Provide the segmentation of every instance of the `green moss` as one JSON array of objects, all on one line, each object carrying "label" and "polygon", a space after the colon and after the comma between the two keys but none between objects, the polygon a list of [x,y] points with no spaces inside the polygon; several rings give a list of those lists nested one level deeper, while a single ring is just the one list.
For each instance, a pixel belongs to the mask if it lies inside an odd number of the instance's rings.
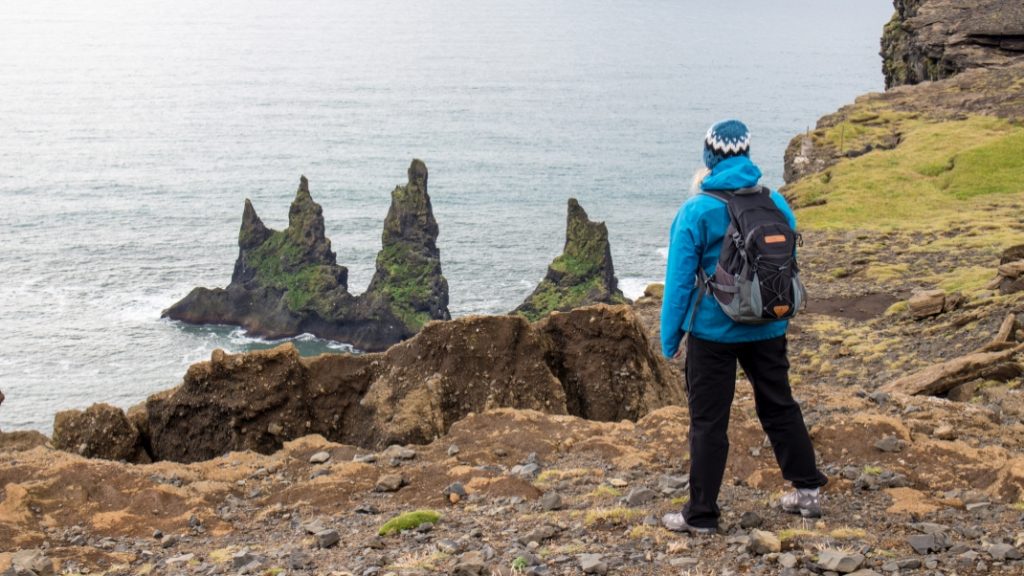
[{"label": "green moss", "polygon": [[[1016,205],[1024,194],[1024,129],[994,117],[970,117],[965,120],[933,122],[894,113],[888,113],[902,137],[899,146],[891,150],[876,150],[856,158],[842,161],[829,169],[833,176],[827,183],[815,178],[807,178],[795,183],[789,190],[803,207],[798,214],[802,226],[819,229],[918,230],[946,229],[958,224],[1012,222],[1012,218],[992,209],[994,205]],[[854,137],[866,141],[881,137],[895,128],[881,126],[876,133],[860,133]],[[827,200],[824,205],[808,206],[808,198]],[[822,138],[835,139],[835,127]]]},{"label": "green moss", "polygon": [[440,273],[437,262],[411,249],[409,245],[401,242],[395,242],[384,247],[378,255],[377,262],[378,271],[384,271],[378,289],[386,295],[395,314],[413,331],[417,331],[430,320],[429,313],[416,310],[419,305],[427,303],[432,296],[432,282]]},{"label": "green moss", "polygon": [[388,521],[379,529],[378,534],[384,536],[400,532],[406,530],[410,530],[427,523],[434,524],[438,522],[441,516],[438,512],[431,510],[418,510],[400,515],[393,518]]},{"label": "green moss", "polygon": [[303,248],[282,231],[274,231],[268,239],[255,249],[247,254],[245,259],[246,265],[256,271],[256,277],[263,286],[285,291],[285,301],[290,310],[297,311],[311,309],[326,317],[330,312],[330,299],[323,298],[325,294],[339,287],[335,274],[336,268],[322,264],[309,264],[303,262],[304,253]]}]

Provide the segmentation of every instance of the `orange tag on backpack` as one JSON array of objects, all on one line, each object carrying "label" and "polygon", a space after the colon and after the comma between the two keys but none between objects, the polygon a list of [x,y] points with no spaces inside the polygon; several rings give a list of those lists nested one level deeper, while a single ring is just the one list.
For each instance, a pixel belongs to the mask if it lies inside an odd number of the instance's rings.
[{"label": "orange tag on backpack", "polygon": [[774,306],[773,310],[777,317],[781,318],[785,314],[790,310],[790,306],[786,305],[781,305],[779,306]]},{"label": "orange tag on backpack", "polygon": [[782,235],[771,235],[764,238],[765,243],[767,244],[782,243],[786,241],[786,236]]}]

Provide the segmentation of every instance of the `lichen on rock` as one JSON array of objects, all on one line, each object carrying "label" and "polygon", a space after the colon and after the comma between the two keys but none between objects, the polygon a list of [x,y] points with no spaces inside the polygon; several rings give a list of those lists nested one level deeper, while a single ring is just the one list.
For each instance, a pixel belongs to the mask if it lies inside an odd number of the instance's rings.
[{"label": "lichen on rock", "polygon": [[565,311],[591,304],[601,303],[616,304],[628,302],[617,286],[606,225],[602,222],[592,222],[583,208],[575,198],[569,198],[564,251],[549,266],[547,274],[535,290],[514,312],[533,320],[539,319],[554,311]]},{"label": "lichen on rock", "polygon": [[322,208],[311,196],[308,180],[303,176],[289,211],[289,226],[284,230],[267,229],[247,198],[238,237],[239,250],[230,285],[225,289],[198,288],[163,312],[163,316],[195,324],[236,324],[257,335],[278,339],[308,332],[326,338],[348,342],[363,350],[381,350],[416,333],[428,320],[449,320],[447,283],[441,272],[440,255],[436,243],[438,228],[426,190],[427,170],[423,161],[414,160],[409,170],[409,185],[396,187],[384,229],[382,247],[377,260],[377,272],[367,292],[357,297],[348,292],[348,269],[339,265],[326,235]]}]

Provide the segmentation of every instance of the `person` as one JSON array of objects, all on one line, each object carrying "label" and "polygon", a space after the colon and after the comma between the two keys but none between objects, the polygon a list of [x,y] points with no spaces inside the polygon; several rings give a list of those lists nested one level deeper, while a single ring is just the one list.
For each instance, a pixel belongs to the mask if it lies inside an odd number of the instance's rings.
[{"label": "person", "polygon": [[[771,443],[784,477],[795,489],[781,498],[782,510],[813,518],[821,515],[819,490],[828,480],[816,467],[814,450],[798,403],[794,400],[789,383],[786,333],[789,321],[780,320],[761,325],[739,324],[728,317],[713,296],[698,298],[697,271],[701,266],[709,276],[714,272],[730,218],[724,201],[710,194],[696,193],[681,206],[671,227],[661,322],[661,350],[666,357],[679,359],[685,335],[685,375],[689,413],[690,475],[689,500],[681,512],[665,514],[661,523],[670,530],[704,534],[715,533],[720,513],[717,501],[726,465],[729,444],[727,433],[731,405],[735,389],[737,360],[752,384],[758,418]],[[750,159],[750,131],[738,119],[715,123],[704,136],[704,167],[695,177],[694,187],[702,191],[728,191],[757,186],[763,173]],[[795,231],[795,215],[782,196],[773,190],[769,195]]]}]

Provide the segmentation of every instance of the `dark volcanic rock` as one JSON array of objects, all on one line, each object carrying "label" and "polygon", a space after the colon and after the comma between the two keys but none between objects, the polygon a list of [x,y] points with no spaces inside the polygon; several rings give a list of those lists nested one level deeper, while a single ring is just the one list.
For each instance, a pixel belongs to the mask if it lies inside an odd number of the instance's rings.
[{"label": "dark volcanic rock", "polygon": [[547,274],[535,290],[514,312],[521,314],[532,320],[541,318],[553,311],[565,311],[595,303],[615,304],[628,302],[618,289],[611,254],[607,228],[603,222],[592,222],[576,199],[572,198],[568,202],[566,240],[563,252],[549,266]]},{"label": "dark volcanic rock", "polygon": [[208,459],[233,450],[276,451],[288,440],[315,433],[334,441],[376,449],[393,444],[426,443],[446,433],[453,424],[469,414],[503,406],[606,420],[636,419],[657,408],[682,401],[681,383],[670,377],[665,362],[653,354],[641,325],[629,307],[599,305],[549,317],[535,325],[518,316],[481,316],[429,324],[416,336],[381,353],[357,355],[337,354],[302,359],[290,343],[267,351],[229,355],[217,349],[209,361],[191,365],[181,386],[149,397],[144,410],[133,409],[124,422],[146,420],[135,426],[154,459],[189,462]]},{"label": "dark volcanic rock", "polygon": [[396,187],[384,229],[382,247],[377,260],[377,271],[367,292],[357,298],[347,291],[347,268],[338,265],[325,231],[322,209],[311,197],[307,180],[303,176],[289,211],[289,226],[281,232],[266,228],[248,199],[245,204],[238,241],[239,253],[230,284],[226,289],[198,288],[163,312],[163,316],[195,324],[237,324],[255,334],[276,339],[306,333],[350,343],[363,350],[381,350],[416,333],[430,319],[449,319],[447,283],[441,273],[439,251],[436,246],[438,229],[427,193],[427,170],[422,161],[414,160],[409,170],[409,185]]},{"label": "dark volcanic rock", "polygon": [[1018,61],[1024,54],[1024,5],[1018,0],[979,0],[971,2],[952,0],[895,0],[896,13],[884,29],[881,42],[884,74],[887,88],[896,86],[946,78],[972,68],[990,68]]},{"label": "dark volcanic rock", "polygon": [[121,409],[105,404],[95,404],[84,410],[69,410],[58,412],[55,417],[52,441],[55,448],[89,457],[140,462],[148,460],[144,455],[139,433]]}]

